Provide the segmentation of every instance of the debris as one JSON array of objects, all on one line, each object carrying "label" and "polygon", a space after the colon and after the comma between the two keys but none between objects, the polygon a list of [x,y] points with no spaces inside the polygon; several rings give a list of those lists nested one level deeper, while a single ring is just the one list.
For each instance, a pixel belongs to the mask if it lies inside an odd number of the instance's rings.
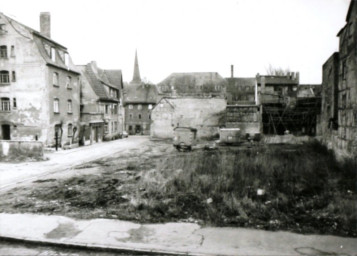
[{"label": "debris", "polygon": [[213,201],[213,199],[211,198],[209,198],[206,200],[207,204],[211,204]]}]

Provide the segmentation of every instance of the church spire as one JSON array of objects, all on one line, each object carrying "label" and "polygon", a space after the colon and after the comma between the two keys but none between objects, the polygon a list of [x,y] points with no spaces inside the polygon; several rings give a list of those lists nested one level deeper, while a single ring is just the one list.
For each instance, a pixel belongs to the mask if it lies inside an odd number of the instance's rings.
[{"label": "church spire", "polygon": [[141,82],[140,74],[139,69],[137,54],[137,50],[135,53],[135,58],[134,69],[133,78],[132,82],[137,82],[137,83]]}]

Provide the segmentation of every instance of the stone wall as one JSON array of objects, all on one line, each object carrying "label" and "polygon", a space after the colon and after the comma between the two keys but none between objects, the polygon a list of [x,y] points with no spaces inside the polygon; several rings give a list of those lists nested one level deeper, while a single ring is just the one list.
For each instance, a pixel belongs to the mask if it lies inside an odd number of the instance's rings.
[{"label": "stone wall", "polygon": [[0,159],[10,159],[27,157],[36,158],[42,158],[43,156],[43,143],[38,141],[6,141],[0,140]]},{"label": "stone wall", "polygon": [[173,129],[178,126],[195,128],[198,130],[197,135],[198,138],[208,138],[219,135],[219,127],[224,124],[224,117],[226,105],[226,101],[223,99],[210,98],[212,99],[194,98],[185,98],[167,99],[163,98],[152,111],[151,138],[173,138]]}]

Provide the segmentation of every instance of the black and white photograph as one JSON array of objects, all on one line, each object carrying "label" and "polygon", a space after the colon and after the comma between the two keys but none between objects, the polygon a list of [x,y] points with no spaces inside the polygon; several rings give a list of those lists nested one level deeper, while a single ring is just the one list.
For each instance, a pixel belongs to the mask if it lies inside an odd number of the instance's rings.
[{"label": "black and white photograph", "polygon": [[132,256],[136,255],[249,256],[357,256],[357,0],[60,0],[2,0],[0,7],[0,256]]}]

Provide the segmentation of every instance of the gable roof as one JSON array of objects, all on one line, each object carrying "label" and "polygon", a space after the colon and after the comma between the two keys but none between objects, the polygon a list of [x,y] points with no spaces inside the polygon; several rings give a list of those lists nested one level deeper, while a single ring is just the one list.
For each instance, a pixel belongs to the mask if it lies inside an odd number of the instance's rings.
[{"label": "gable roof", "polygon": [[124,85],[124,99],[125,103],[139,103],[156,104],[158,92],[156,86],[152,84],[147,84],[140,82],[142,83],[132,83]]},{"label": "gable roof", "polygon": [[123,89],[123,85],[122,72],[121,70],[104,70],[104,73],[107,78],[109,83],[118,87],[118,88]]},{"label": "gable roof", "polygon": [[[21,33],[20,30],[27,31],[32,37],[28,37],[28,39],[33,40],[38,48],[40,53],[47,65],[55,67],[77,74],[79,74],[79,72],[74,64],[69,59],[68,66],[65,63],[64,54],[68,54],[67,48],[48,37],[33,29],[7,16],[2,13],[0,13],[15,31],[26,38],[27,36]],[[56,52],[55,51],[56,57],[54,62],[50,56],[47,52],[45,48],[47,46],[55,48]]]},{"label": "gable roof", "polygon": [[214,72],[189,72],[185,73],[173,73],[166,78],[157,85],[161,85],[165,84],[171,86],[194,85],[194,86],[203,85],[208,83],[212,83],[216,84],[221,83],[225,83],[225,81],[223,77],[218,74],[220,73]]},{"label": "gable roof", "polygon": [[93,90],[100,100],[106,100],[117,101],[119,100],[109,96],[105,86],[107,86],[119,90],[122,88],[122,74],[121,70],[104,70],[100,69],[95,66],[94,61],[84,66],[80,66],[82,75],[86,77]]}]

